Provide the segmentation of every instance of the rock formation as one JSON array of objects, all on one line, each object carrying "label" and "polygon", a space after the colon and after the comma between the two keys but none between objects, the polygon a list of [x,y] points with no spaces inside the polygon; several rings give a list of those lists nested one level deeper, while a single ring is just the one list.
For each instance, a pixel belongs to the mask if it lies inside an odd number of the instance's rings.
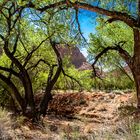
[{"label": "rock formation", "polygon": [[70,62],[74,65],[76,69],[83,70],[87,70],[92,69],[91,65],[87,62],[85,57],[84,56],[80,51],[78,47],[70,47],[66,45],[60,46],[59,44],[58,47],[57,47],[60,53],[62,58],[66,57],[64,56],[69,56],[70,58]]}]

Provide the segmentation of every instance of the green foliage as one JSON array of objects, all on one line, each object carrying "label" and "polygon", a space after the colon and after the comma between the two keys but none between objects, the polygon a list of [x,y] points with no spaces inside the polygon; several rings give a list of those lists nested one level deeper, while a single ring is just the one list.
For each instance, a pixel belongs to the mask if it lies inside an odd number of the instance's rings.
[{"label": "green foliage", "polygon": [[122,75],[117,77],[113,78],[115,77],[110,77],[110,76],[105,79],[104,88],[109,90],[110,89],[118,89],[122,90],[129,89],[134,89],[134,82],[129,80],[127,76],[126,75]]},{"label": "green foliage", "polygon": [[121,75],[123,76],[119,76],[118,78],[116,77],[108,76],[102,79],[103,80],[96,78],[97,79],[93,79],[92,85],[92,89],[101,90],[105,90],[109,91],[116,90],[126,90],[130,89],[128,90],[134,89],[134,82],[130,81],[126,75]]},{"label": "green foliage", "polygon": [[[90,34],[90,45],[88,50],[89,54],[88,58],[93,61],[96,56],[107,47],[112,47],[119,42],[124,41],[125,43],[123,47],[123,49],[127,51],[132,57],[133,53],[133,48],[134,42],[133,37],[133,33],[132,29],[125,24],[119,21],[111,23],[106,23],[107,19],[103,17],[101,17],[97,19],[98,25],[96,28],[96,33],[94,34]],[[98,86],[96,87],[101,87],[107,89],[130,89],[134,88],[134,82],[131,80],[123,73],[117,68],[121,67],[123,69],[127,66],[125,62],[125,60],[123,60],[117,51],[113,51],[111,50],[104,54],[98,61],[96,65],[98,67],[102,67],[103,71],[108,74],[106,74],[105,78],[103,78],[104,81],[97,80],[98,85],[97,83],[94,84]],[[117,76],[112,75],[112,74],[110,73],[114,71],[120,71],[120,74]],[[130,71],[126,71],[129,76],[132,77],[131,73]]]},{"label": "green foliage", "polygon": [[64,89],[64,90],[68,89],[83,90],[83,89],[88,90],[90,91],[92,88],[93,79],[91,77],[92,71],[88,70],[80,71],[76,69],[73,67],[69,68],[67,68],[66,71],[67,74],[73,77],[77,80],[79,81],[79,83],[83,86],[81,87],[76,81],[69,79],[71,78],[65,77],[62,75],[59,77],[58,83],[57,81],[55,88],[60,89]]},{"label": "green foliage", "polygon": [[[90,46],[88,50],[89,52],[89,56],[93,61],[93,58],[105,48],[109,46],[113,46],[119,42],[124,41],[126,42],[122,48],[129,52],[130,55],[133,55],[133,43],[134,45],[133,37],[133,33],[132,29],[128,27],[128,26],[121,22],[115,22],[111,24],[107,23],[105,24],[106,19],[105,19],[102,18],[97,20],[99,24],[96,29],[96,34],[91,34],[90,37]],[[116,51],[110,51],[106,54],[104,54],[104,56],[99,60],[105,68],[110,68],[111,70],[117,67],[115,66],[118,65],[124,65],[125,63],[124,61]]]},{"label": "green foliage", "polygon": [[[68,69],[68,74],[72,75],[74,77],[80,82],[83,87],[83,89],[90,90],[92,87],[92,78],[91,77],[92,71],[89,70],[79,71],[75,69]],[[81,88],[80,86],[79,89]]]}]

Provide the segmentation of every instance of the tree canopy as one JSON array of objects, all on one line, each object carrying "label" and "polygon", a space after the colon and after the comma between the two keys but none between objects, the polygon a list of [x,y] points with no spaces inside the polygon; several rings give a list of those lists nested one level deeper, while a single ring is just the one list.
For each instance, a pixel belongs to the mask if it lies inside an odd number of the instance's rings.
[{"label": "tree canopy", "polygon": [[[74,77],[66,73],[64,64],[59,51],[58,50],[58,46],[67,47],[80,46],[84,46],[87,42],[82,33],[82,32],[79,20],[79,13],[81,9],[92,12],[96,12],[99,17],[100,22],[98,26],[96,35],[91,35],[91,44],[93,48],[90,45],[90,53],[98,53],[92,65],[93,69],[99,58],[104,54],[111,50],[115,50],[118,54],[110,51],[110,56],[103,59],[106,64],[109,62],[114,62],[121,64],[124,62],[128,65],[132,73],[136,85],[138,102],[138,107],[140,107],[140,74],[139,70],[140,60],[140,34],[139,30],[140,26],[140,1],[130,0],[105,0],[107,1],[99,0],[86,1],[80,0],[45,0],[41,1],[37,0],[24,1],[20,0],[15,1],[13,0],[0,0],[0,47],[1,51],[0,74],[1,85],[3,86],[3,92],[8,92],[8,94],[14,102],[18,110],[22,110],[22,114],[31,114],[31,118],[35,119],[39,119],[41,115],[46,115],[48,103],[52,98],[51,92],[59,78],[61,74],[73,80],[81,86],[80,82]],[[36,105],[35,100],[35,91],[40,88],[41,85],[45,85],[45,91],[39,105]],[[115,59],[119,55],[122,59]],[[29,106],[30,110],[27,110]]]}]

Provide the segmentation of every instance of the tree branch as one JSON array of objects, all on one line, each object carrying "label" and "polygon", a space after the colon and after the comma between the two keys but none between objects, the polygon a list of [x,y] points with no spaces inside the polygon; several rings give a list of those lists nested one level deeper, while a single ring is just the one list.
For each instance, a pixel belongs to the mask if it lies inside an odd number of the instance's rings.
[{"label": "tree branch", "polygon": [[[50,63],[42,59],[38,60],[36,64],[33,65],[26,69],[29,70],[38,66],[40,62],[44,62],[43,63],[48,65],[50,67],[51,66]],[[55,66],[57,66],[56,64]]]},{"label": "tree branch", "polygon": [[95,76],[98,76],[96,73],[95,65],[99,59],[100,57],[101,59],[102,55],[106,54],[109,50],[113,50],[118,51],[118,52],[120,55],[131,68],[131,62],[132,58],[127,51],[121,48],[124,44],[125,42],[122,41],[117,44],[115,44],[115,46],[108,47],[102,50],[95,58],[95,60],[93,64],[92,65]]},{"label": "tree branch", "polygon": [[86,43],[87,45],[88,43],[81,30],[81,28],[78,17],[78,9],[75,9],[75,18],[78,26],[78,30],[81,36],[84,40]]},{"label": "tree branch", "polygon": [[2,70],[6,72],[12,73],[14,76],[19,77],[19,74],[12,69],[0,66],[0,70]]},{"label": "tree branch", "polygon": [[11,30],[14,28],[19,18],[20,20],[21,16],[21,15],[24,8],[23,7],[19,10],[19,14],[15,17],[17,18],[13,21],[13,24],[11,28]]},{"label": "tree branch", "polygon": [[40,42],[40,44],[36,47],[29,53],[28,54],[25,59],[25,61],[23,65],[24,68],[26,66],[28,62],[31,58],[34,52],[38,50],[42,44],[50,38],[51,38],[54,33],[52,34],[48,37]]},{"label": "tree branch", "polygon": [[79,81],[75,78],[65,73],[64,69],[62,67],[62,71],[63,75],[71,79],[72,80],[73,80],[81,87],[83,87]]},{"label": "tree branch", "polygon": [[4,36],[0,34],[0,38],[4,41],[5,40]]},{"label": "tree branch", "polygon": [[55,42],[50,39],[50,43],[55,53],[57,58],[58,66],[57,70],[52,80],[51,79],[52,85],[54,85],[58,78],[62,70],[62,59],[60,54],[57,48],[56,47],[56,42]]},{"label": "tree branch", "polygon": [[19,39],[20,33],[18,31],[18,33],[15,40],[12,53],[10,54],[14,55],[16,51],[17,47],[17,44]]},{"label": "tree branch", "polygon": [[119,67],[120,70],[129,78],[131,82],[134,82],[133,78],[131,77],[121,64],[119,64],[115,66]]},{"label": "tree branch", "polygon": [[84,9],[89,11],[96,12],[103,15],[109,16],[116,19],[124,22],[130,26],[131,27],[138,27],[137,20],[133,18],[129,15],[126,13],[114,11],[110,11],[99,7],[98,6],[94,6],[86,3],[76,2],[71,4],[73,5],[72,6],[76,8]]},{"label": "tree branch", "polygon": [[20,36],[19,38],[19,42],[20,41],[23,47],[27,54],[29,54],[28,50],[27,50],[25,45],[22,40]]},{"label": "tree branch", "polygon": [[41,8],[36,8],[35,6],[32,2],[28,2],[30,3],[25,6],[26,7],[33,8],[41,12],[43,12],[49,9],[52,9],[53,8],[62,6],[66,4],[66,1],[64,0],[63,1],[57,2],[53,4],[50,4]]},{"label": "tree branch", "polygon": [[4,49],[5,53],[10,60],[20,69],[18,70],[22,70],[23,66],[22,65],[18,60],[18,59],[15,58],[14,55],[13,56],[8,47],[8,45],[9,43],[7,39],[4,43]]},{"label": "tree branch", "polygon": [[105,22],[111,23],[118,20],[117,18],[110,18]]}]

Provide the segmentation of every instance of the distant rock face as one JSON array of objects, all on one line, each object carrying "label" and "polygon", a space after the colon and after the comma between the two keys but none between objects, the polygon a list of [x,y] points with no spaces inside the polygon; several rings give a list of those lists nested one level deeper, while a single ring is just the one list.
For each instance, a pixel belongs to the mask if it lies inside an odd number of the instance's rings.
[{"label": "distant rock face", "polygon": [[92,66],[90,66],[92,65],[87,62],[82,62],[84,63],[80,66],[79,70],[93,70]]},{"label": "distant rock face", "polygon": [[85,70],[91,69],[91,65],[87,62],[85,57],[84,56],[80,51],[78,47],[70,47],[66,45],[64,46],[58,45],[58,47],[57,47],[60,53],[62,58],[67,55],[68,57],[69,55],[71,63],[75,66],[76,69]]}]

